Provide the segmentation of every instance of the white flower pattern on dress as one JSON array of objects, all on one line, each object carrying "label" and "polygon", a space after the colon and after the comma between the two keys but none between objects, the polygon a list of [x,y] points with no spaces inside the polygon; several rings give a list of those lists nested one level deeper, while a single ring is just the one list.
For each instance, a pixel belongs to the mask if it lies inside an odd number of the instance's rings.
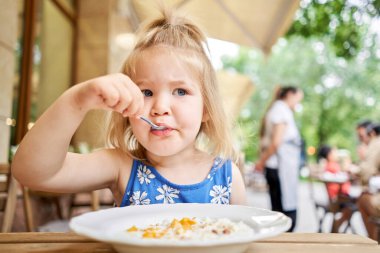
[{"label": "white flower pattern on dress", "polygon": [[137,176],[140,183],[140,184],[144,184],[144,181],[147,185],[148,184],[152,181],[150,180],[156,177],[154,176],[156,175],[152,174],[151,170],[146,167],[145,165],[139,165],[138,169],[138,173]]},{"label": "white flower pattern on dress", "polygon": [[227,177],[228,192],[230,196],[231,193],[232,187],[232,184],[231,177]]},{"label": "white flower pattern on dress", "polygon": [[150,203],[150,199],[148,198],[146,198],[148,194],[145,191],[141,193],[141,191],[137,191],[132,193],[134,194],[129,198],[131,205],[149,205]]},{"label": "white flower pattern on dress", "polygon": [[180,191],[169,186],[165,184],[161,187],[157,188],[157,191],[162,194],[156,196],[155,199],[158,200],[162,200],[163,198],[163,203],[166,204],[173,204],[175,203],[174,198],[178,198],[178,193],[179,195]]},{"label": "white flower pattern on dress", "polygon": [[211,203],[216,204],[229,204],[229,193],[228,188],[222,185],[214,185],[212,189],[209,194],[209,195],[214,198],[211,199]]}]

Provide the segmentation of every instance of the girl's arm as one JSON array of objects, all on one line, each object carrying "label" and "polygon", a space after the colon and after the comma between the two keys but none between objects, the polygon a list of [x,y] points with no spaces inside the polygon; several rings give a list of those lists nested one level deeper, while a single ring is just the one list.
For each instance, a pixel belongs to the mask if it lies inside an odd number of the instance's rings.
[{"label": "girl's arm", "polygon": [[126,76],[122,74],[114,74],[93,79],[74,86],[57,99],[37,121],[21,142],[12,163],[12,173],[21,184],[33,188],[43,190],[54,190],[64,192],[68,192],[93,189],[108,185],[118,177],[118,167],[117,152],[112,150],[104,150],[91,154],[83,155],[67,153],[71,138],[88,111],[92,109],[102,109],[118,111],[125,116],[132,116],[138,114],[143,106],[143,96],[138,87]]},{"label": "girl's arm", "polygon": [[246,205],[246,191],[244,182],[241,173],[239,169],[236,165],[232,163],[232,182],[231,197],[230,204],[239,205]]}]

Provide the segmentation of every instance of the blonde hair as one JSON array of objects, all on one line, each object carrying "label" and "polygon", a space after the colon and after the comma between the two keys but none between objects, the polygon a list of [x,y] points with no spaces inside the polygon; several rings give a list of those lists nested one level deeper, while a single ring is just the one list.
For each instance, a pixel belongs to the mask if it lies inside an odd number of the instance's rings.
[{"label": "blonde hair", "polygon": [[[151,21],[139,31],[136,45],[126,60],[123,67],[123,73],[127,75],[133,80],[136,72],[135,66],[137,61],[142,57],[144,50],[159,46],[164,46],[173,51],[179,49],[186,53],[180,54],[179,59],[186,64],[196,74],[195,76],[199,79],[200,87],[204,103],[205,113],[208,117],[207,122],[202,122],[200,130],[197,136],[197,144],[201,138],[203,143],[207,146],[208,152],[223,159],[230,158],[234,159],[229,122],[226,118],[221,101],[216,74],[206,53],[204,48],[208,49],[205,36],[198,26],[183,16],[179,15],[172,10],[162,9],[161,16]],[[136,139],[133,133],[128,119],[123,118],[118,112],[112,112],[109,120],[107,138],[107,143],[113,147],[118,148],[135,158],[141,160],[146,160],[146,151]]]}]

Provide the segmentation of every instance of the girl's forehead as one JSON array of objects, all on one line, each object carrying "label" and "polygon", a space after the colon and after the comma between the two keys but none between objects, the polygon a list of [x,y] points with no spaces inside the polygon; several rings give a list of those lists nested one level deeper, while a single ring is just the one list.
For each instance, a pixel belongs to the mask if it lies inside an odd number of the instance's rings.
[{"label": "girl's forehead", "polygon": [[175,54],[180,53],[181,53],[185,54],[193,51],[195,51],[187,48],[181,48],[169,45],[162,44],[158,44],[158,45],[151,46],[144,49],[141,49],[141,52],[152,53],[166,54],[169,52],[174,52]]},{"label": "girl's forehead", "polygon": [[201,80],[199,80],[200,68],[201,64],[199,59],[196,59],[189,51],[191,50],[179,49],[167,46],[156,46],[144,50],[139,54],[137,55],[135,63],[135,78],[148,77],[148,76],[157,78],[160,77],[169,77],[174,79],[178,78],[180,79],[182,78],[189,79],[197,83]]},{"label": "girl's forehead", "polygon": [[186,59],[190,58],[193,54],[192,50],[172,47],[172,46],[159,45],[157,46],[153,46],[145,49],[140,52],[138,56],[138,61],[144,60],[148,60],[148,61],[153,59],[158,58],[170,59],[172,61],[168,62],[162,62],[162,64],[170,64],[173,62],[177,62],[181,64],[185,63]]}]

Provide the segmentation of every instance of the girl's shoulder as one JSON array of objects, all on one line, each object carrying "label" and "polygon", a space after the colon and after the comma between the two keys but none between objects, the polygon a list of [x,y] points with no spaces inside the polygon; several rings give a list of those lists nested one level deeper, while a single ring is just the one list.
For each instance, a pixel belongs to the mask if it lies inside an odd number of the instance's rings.
[{"label": "girl's shoulder", "polygon": [[103,148],[105,149],[96,150],[92,155],[106,168],[113,171],[113,173],[117,173],[117,178],[121,178],[123,176],[129,176],[133,162],[133,158],[131,156],[120,149],[114,148]]},{"label": "girl's shoulder", "polygon": [[128,154],[120,149],[116,148],[105,148],[103,149],[95,150],[95,153],[99,153],[106,157],[106,158],[111,160],[115,163],[119,164],[119,163],[123,164],[124,163],[131,163],[133,160],[133,158]]}]

